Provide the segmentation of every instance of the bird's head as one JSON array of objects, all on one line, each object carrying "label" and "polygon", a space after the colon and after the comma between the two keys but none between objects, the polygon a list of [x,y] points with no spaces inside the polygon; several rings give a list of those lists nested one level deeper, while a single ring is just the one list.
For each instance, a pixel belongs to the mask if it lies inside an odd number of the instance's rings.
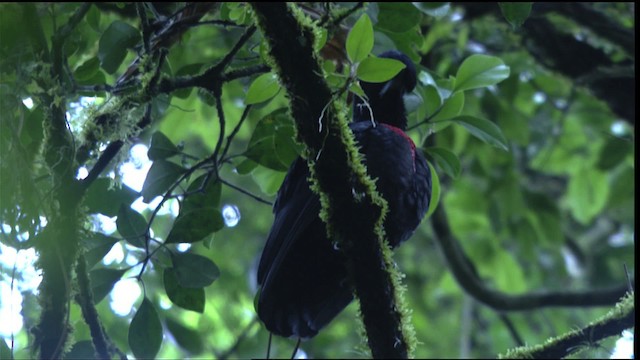
[{"label": "bird's head", "polygon": [[405,68],[398,73],[394,78],[385,82],[378,83],[360,82],[362,88],[368,99],[362,99],[356,95],[354,103],[353,116],[354,122],[361,121],[371,121],[371,113],[376,122],[385,123],[395,126],[404,130],[407,126],[406,111],[404,104],[404,95],[410,93],[415,88],[417,81],[415,66],[408,56],[398,51],[392,50],[380,54],[379,57],[399,60],[405,64]]}]

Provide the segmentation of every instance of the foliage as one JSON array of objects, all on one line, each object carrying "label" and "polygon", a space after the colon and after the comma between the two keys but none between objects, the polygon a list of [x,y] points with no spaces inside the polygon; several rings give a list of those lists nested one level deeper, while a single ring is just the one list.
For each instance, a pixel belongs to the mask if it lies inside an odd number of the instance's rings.
[{"label": "foliage", "polygon": [[[38,296],[24,290],[22,310],[25,325],[16,335],[12,348],[0,342],[0,356],[29,357],[49,335],[28,335],[29,326],[42,332],[49,299],[67,296],[69,328],[74,328],[67,358],[114,354],[112,349],[138,357],[264,357],[268,335],[257,320],[253,307],[257,261],[272,219],[269,207],[291,161],[304,152],[261,33],[255,27],[252,6],[240,3],[205,4],[17,3],[0,5],[0,224],[0,257],[18,251],[11,261],[2,263],[1,284],[21,283],[29,274],[11,271],[16,261],[31,249],[38,250],[43,280]],[[627,39],[636,27],[627,3],[572,4],[502,3],[498,4],[400,3],[341,4],[294,5],[313,22],[317,55],[337,102],[347,103],[352,93],[363,95],[357,81],[386,82],[403,68],[397,61],[374,56],[393,47],[407,53],[419,67],[419,86],[408,99],[410,135],[425,152],[435,175],[434,200],[427,218],[411,239],[397,251],[395,259],[405,275],[406,295],[419,343],[415,357],[489,357],[525,343],[542,344],[548,338],[586,325],[612,307],[626,287],[625,265],[634,273],[634,115],[635,97],[629,96],[628,83],[634,84],[634,51]],[[301,346],[312,357],[364,357],[353,304],[315,338]],[[509,303],[502,310],[467,283],[480,282],[491,292],[534,299],[533,290],[582,295],[570,304],[541,302],[509,312]],[[134,190],[122,169],[134,167],[131,150],[136,143],[148,145],[148,173]],[[118,315],[112,307],[114,286],[133,280],[141,291],[129,313]],[[62,251],[69,267],[66,294],[53,293],[50,275],[52,250]],[[450,239],[470,274],[465,279],[443,244],[432,240]],[[288,357],[294,342],[275,338],[271,354]],[[113,346],[102,350],[96,343],[95,324]],[[598,302],[601,288],[613,285],[623,289]],[[91,292],[82,290],[82,266],[86,259]],[[109,261],[108,251],[123,253],[120,259]],[[597,348],[590,356],[606,356]]]}]

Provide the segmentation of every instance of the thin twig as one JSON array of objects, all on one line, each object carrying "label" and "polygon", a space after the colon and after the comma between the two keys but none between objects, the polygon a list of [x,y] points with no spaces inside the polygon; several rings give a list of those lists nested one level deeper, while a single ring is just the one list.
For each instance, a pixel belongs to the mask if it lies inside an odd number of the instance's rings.
[{"label": "thin twig", "polygon": [[223,184],[239,192],[248,196],[261,203],[272,206],[274,204],[273,203],[249,192],[235,185],[220,178],[219,177],[219,181]]},{"label": "thin twig", "polygon": [[230,147],[232,141],[246,119],[252,107],[251,105],[247,105],[244,110],[240,118],[240,119],[230,134],[227,138],[225,148],[224,148],[220,157],[221,159],[221,163],[224,163],[226,160],[226,156]]}]

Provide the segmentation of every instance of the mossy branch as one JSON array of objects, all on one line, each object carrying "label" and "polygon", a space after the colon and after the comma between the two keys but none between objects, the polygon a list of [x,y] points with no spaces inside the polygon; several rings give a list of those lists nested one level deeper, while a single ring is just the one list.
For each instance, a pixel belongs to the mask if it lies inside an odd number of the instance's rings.
[{"label": "mossy branch", "polygon": [[272,66],[286,89],[299,140],[306,145],[306,157],[312,173],[313,188],[320,196],[323,209],[322,215],[331,237],[339,241],[347,259],[347,267],[358,298],[372,356],[379,358],[405,358],[409,356],[412,341],[407,335],[406,314],[396,303],[396,286],[399,277],[393,273],[388,247],[386,245],[382,223],[387,207],[386,203],[375,189],[375,185],[367,175],[346,120],[344,103],[334,98],[322,76],[322,70],[315,56],[313,32],[297,9],[284,3],[252,3],[259,26],[270,48]]},{"label": "mossy branch", "polygon": [[521,347],[510,350],[505,354],[500,356],[500,358],[514,359],[516,358],[535,359],[554,359],[563,358],[575,353],[582,349],[592,346],[600,341],[612,336],[619,336],[622,331],[634,327],[635,321],[634,292],[626,294],[616,306],[609,313],[598,320],[581,329],[572,331],[563,335],[547,340],[544,344],[527,347]]},{"label": "mossy branch", "polygon": [[36,247],[40,255],[38,264],[42,270],[43,278],[40,287],[40,300],[42,311],[38,325],[32,330],[35,335],[34,343],[41,359],[61,358],[66,348],[71,329],[68,323],[72,276],[72,268],[78,252],[80,222],[81,218],[79,208],[82,192],[77,191],[79,182],[75,179],[75,141],[68,128],[66,117],[66,95],[63,84],[65,59],[62,51],[65,41],[87,12],[90,6],[82,5],[70,18],[67,24],[54,33],[50,51],[34,4],[24,6],[23,19],[32,25],[29,37],[34,54],[41,61],[43,71],[34,74],[34,80],[47,90],[38,94],[41,104],[47,104],[46,108],[42,151],[45,163],[51,174],[52,183],[51,194],[52,203],[45,211],[49,223],[39,236]]}]

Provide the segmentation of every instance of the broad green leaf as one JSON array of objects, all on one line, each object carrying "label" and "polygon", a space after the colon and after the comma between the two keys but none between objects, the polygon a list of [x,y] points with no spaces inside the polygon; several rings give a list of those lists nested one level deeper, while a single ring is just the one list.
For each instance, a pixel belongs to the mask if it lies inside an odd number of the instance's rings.
[{"label": "broad green leaf", "polygon": [[181,210],[194,210],[209,206],[218,208],[220,204],[221,192],[221,184],[214,175],[209,176],[209,174],[203,174],[194,180],[189,186],[187,190],[188,195],[183,202]]},{"label": "broad green leaf", "polygon": [[130,206],[121,205],[116,222],[117,229],[120,234],[126,241],[135,246],[144,249],[146,240],[149,236],[147,226],[147,222],[142,215],[129,207]]},{"label": "broad green leaf", "polygon": [[235,169],[239,175],[246,175],[252,172],[258,165],[259,164],[252,160],[247,158],[237,165]]},{"label": "broad green leaf", "polygon": [[433,116],[437,109],[441,106],[442,102],[439,94],[435,86],[423,86],[418,88],[418,91],[420,91],[423,99],[424,99],[423,104],[418,111],[418,119],[425,119]]},{"label": "broad green leaf", "polygon": [[273,72],[268,72],[270,73],[263,74],[257,77],[250,85],[246,95],[245,102],[248,105],[262,103],[274,97],[280,91],[280,86],[277,77]]},{"label": "broad green leaf", "polygon": [[204,350],[204,343],[200,332],[189,327],[184,326],[181,322],[175,320],[171,317],[167,317],[165,321],[168,330],[179,346],[188,351],[192,355],[196,355],[202,353]]},{"label": "broad green leaf", "polygon": [[93,296],[93,300],[95,304],[99,303],[105,296],[109,294],[115,284],[115,283],[119,281],[126,271],[126,269],[121,270],[113,269],[99,268],[101,269],[95,269],[89,272],[89,276],[91,281],[91,285]]},{"label": "broad green leaf", "polygon": [[91,7],[87,13],[86,18],[87,22],[92,29],[96,31],[100,31],[100,23],[101,13],[99,9],[95,5]]},{"label": "broad green leaf", "polygon": [[610,192],[608,197],[607,208],[608,212],[620,221],[632,224],[635,222],[635,169],[630,165],[616,168],[609,173],[609,180]]},{"label": "broad green leaf", "polygon": [[374,83],[384,82],[391,79],[407,66],[400,61],[393,59],[385,58],[369,57],[361,62],[358,66],[357,71],[357,77],[362,81]]},{"label": "broad green leaf", "polygon": [[294,136],[295,132],[292,121],[286,108],[282,108],[274,111],[263,117],[256,126],[250,140],[246,151],[244,155],[251,160],[259,164],[271,169],[282,172],[287,170],[292,160],[298,156],[300,146],[295,143]]},{"label": "broad green leaf", "polygon": [[186,169],[172,162],[164,160],[155,160],[153,163],[144,182],[141,194],[142,194],[144,203],[148,203],[151,201],[157,196],[163,195],[180,177],[180,176],[186,172]]},{"label": "broad green leaf", "polygon": [[198,209],[196,208],[186,211],[181,211],[180,216],[176,219],[170,232],[166,239],[165,243],[192,243],[204,240],[209,235],[224,228],[224,220],[218,207],[209,206]]},{"label": "broad green leaf", "polygon": [[295,138],[295,129],[291,126],[282,126],[274,133],[273,144],[275,152],[277,156],[281,163],[285,165],[288,169],[289,165],[299,156],[297,144],[292,140]]},{"label": "broad green leaf", "polygon": [[440,147],[431,147],[424,150],[434,158],[439,167],[447,173],[451,177],[455,179],[459,176],[461,169],[461,164],[459,159],[457,155],[447,149]]},{"label": "broad green leaf", "polygon": [[437,207],[440,201],[441,188],[439,178],[437,173],[432,165],[433,164],[428,163],[431,175],[431,196],[428,210],[425,216],[426,219],[431,216]]},{"label": "broad green leaf", "polygon": [[163,281],[166,293],[170,300],[176,305],[185,309],[201,313],[203,313],[205,306],[205,293],[203,288],[189,288],[183,287],[179,284],[177,276],[173,269],[165,269],[163,273]]},{"label": "broad green leaf", "polygon": [[351,92],[360,97],[363,99],[367,98],[364,92],[364,91],[358,82],[354,82],[349,89]]},{"label": "broad green leaf", "polygon": [[609,194],[609,185],[607,181],[607,176],[602,172],[586,165],[588,164],[583,164],[572,173],[568,186],[567,197],[568,205],[574,217],[582,224],[590,224],[593,218],[602,211],[606,204]]},{"label": "broad green leaf", "polygon": [[510,72],[510,68],[499,58],[491,56],[479,54],[475,54],[465,59],[458,70],[453,91],[463,91],[478,88],[485,87],[496,84],[507,78]]},{"label": "broad green leaf", "polygon": [[386,31],[398,33],[402,33],[411,29],[419,23],[422,16],[420,11],[416,11],[416,7],[410,3],[406,2],[378,2],[378,8],[379,8],[377,28]]},{"label": "broad green leaf", "polygon": [[610,170],[622,162],[629,154],[633,154],[633,143],[632,141],[612,136],[608,138],[604,146],[600,152],[596,167],[604,171]]},{"label": "broad green leaf", "polygon": [[282,172],[286,171],[288,169],[287,165],[282,162],[275,151],[275,137],[268,137],[261,140],[250,145],[250,146],[244,155],[248,158],[270,169]]},{"label": "broad green leaf", "polygon": [[112,217],[117,215],[121,205],[128,206],[141,195],[123,183],[119,186],[114,184],[113,180],[109,178],[97,178],[91,185],[87,191],[84,203],[88,208],[89,213],[100,213],[107,216]]},{"label": "broad green leaf", "polygon": [[197,254],[185,253],[172,254],[173,268],[177,276],[178,282],[181,286],[188,288],[199,288],[211,285],[220,275],[220,271],[213,261],[206,257]]},{"label": "broad green leaf", "polygon": [[205,187],[204,182],[209,175],[205,174],[193,181],[186,192],[190,194],[186,197],[182,204],[179,215],[175,221],[165,243],[191,243],[203,240],[212,233],[224,228],[224,222],[220,209],[221,183],[214,178],[211,178]]},{"label": "broad green leaf", "polygon": [[137,44],[141,39],[139,31],[134,27],[122,21],[113,21],[104,32],[99,40],[98,55],[102,67],[107,73],[112,74],[116,72],[126,55],[127,49]]},{"label": "broad green leaf", "polygon": [[172,141],[161,132],[157,130],[152,136],[150,147],[148,151],[148,156],[150,160],[155,161],[161,159],[165,159],[175,155],[179,154],[180,152],[176,145],[174,145]]},{"label": "broad green leaf", "polygon": [[277,192],[281,185],[286,175],[284,172],[279,172],[273,171],[264,167],[259,166],[250,174],[254,180],[259,186],[262,192],[268,195],[273,195]]},{"label": "broad green leaf", "polygon": [[161,323],[156,310],[152,302],[145,297],[140,307],[134,316],[129,327],[128,336],[129,347],[137,359],[154,359],[161,347],[163,336],[163,331]]},{"label": "broad green leaf", "polygon": [[464,106],[465,100],[465,96],[463,92],[458,92],[460,93],[455,93],[448,98],[444,99],[442,106],[438,112],[430,120],[430,122],[435,123],[453,118],[457,116],[461,113]]},{"label": "broad green leaf", "polygon": [[450,120],[463,126],[474,136],[483,141],[506,151],[508,151],[508,147],[507,142],[499,127],[495,124],[488,120],[467,115],[461,115]]},{"label": "broad green leaf", "polygon": [[117,238],[105,235],[101,233],[91,232],[88,236],[83,238],[83,244],[87,250],[84,255],[87,263],[87,268],[90,269],[103,259],[105,255],[109,252],[115,243],[119,241]]},{"label": "broad green leaf", "polygon": [[440,18],[448,14],[450,7],[450,2],[413,2],[412,4],[418,9],[424,13],[433,17]]},{"label": "broad green leaf", "polygon": [[348,35],[346,42],[346,48],[348,56],[352,63],[357,63],[367,58],[373,48],[374,42],[373,27],[371,21],[365,12],[353,26]]},{"label": "broad green leaf", "polygon": [[80,66],[78,66],[74,72],[74,78],[79,81],[87,80],[92,78],[99,72],[100,64],[100,60],[96,57],[92,57],[83,62]]},{"label": "broad green leaf", "polygon": [[532,8],[532,2],[498,2],[503,15],[508,22],[515,28],[520,27],[529,16]]}]

